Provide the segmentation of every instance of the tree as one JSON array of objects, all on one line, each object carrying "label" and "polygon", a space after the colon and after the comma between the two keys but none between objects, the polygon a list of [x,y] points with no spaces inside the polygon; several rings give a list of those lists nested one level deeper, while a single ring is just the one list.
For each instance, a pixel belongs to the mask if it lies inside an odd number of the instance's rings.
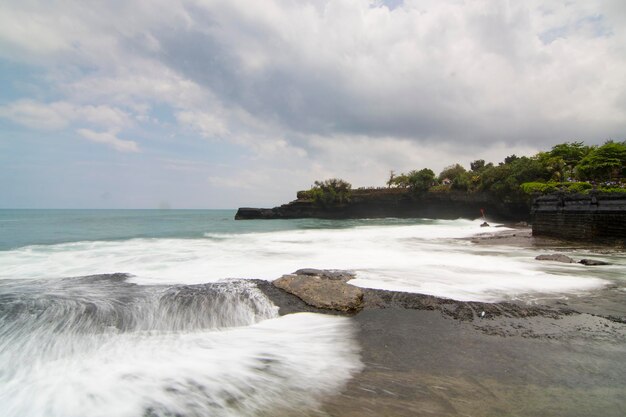
[{"label": "tree", "polygon": [[485,167],[485,160],[481,159],[477,160],[476,160],[470,163],[470,167],[471,171],[476,172],[480,171],[481,170]]},{"label": "tree", "polygon": [[481,175],[480,189],[490,193],[504,200],[512,201],[525,199],[525,197],[520,188],[521,183],[549,180],[551,174],[540,161],[538,157],[529,158],[527,157],[516,157],[508,163],[503,163],[496,166],[485,167]]},{"label": "tree", "polygon": [[455,177],[452,183],[452,189],[464,191],[468,191],[470,188],[472,184],[472,179],[468,172],[464,172],[459,175]]},{"label": "tree", "polygon": [[562,158],[565,163],[569,166],[573,167],[579,163],[583,157],[587,155],[591,149],[589,146],[583,145],[583,142],[565,142],[565,143],[554,145],[549,153],[553,157],[558,157]]},{"label": "tree", "polygon": [[427,168],[418,171],[414,170],[408,173],[407,178],[408,184],[410,189],[415,192],[423,192],[428,190],[434,181],[435,175],[433,171]]},{"label": "tree", "polygon": [[549,152],[539,152],[536,156],[537,159],[551,175],[551,180],[556,181],[562,181],[567,175],[568,177],[571,170],[567,168],[566,162],[564,160],[561,156],[554,156]]},{"label": "tree", "polygon": [[607,141],[604,145],[592,149],[580,162],[575,168],[579,178],[590,180],[608,180],[621,177],[626,176],[626,142],[619,142]]},{"label": "tree", "polygon": [[457,164],[451,165],[447,167],[440,173],[438,178],[440,182],[447,178],[451,181],[454,181],[458,177],[466,173],[466,169],[458,163]]},{"label": "tree", "polygon": [[394,170],[390,170],[389,178],[386,184],[387,184],[388,188],[392,188],[391,187],[394,183],[395,174]]},{"label": "tree", "polygon": [[554,179],[562,179],[564,176],[569,178],[573,176],[575,166],[591,151],[591,147],[583,145],[583,142],[566,142],[564,143],[553,146],[550,152],[544,153],[547,156],[545,158],[548,165],[557,166],[561,166],[560,175],[553,175]]},{"label": "tree", "polygon": [[509,164],[513,162],[518,159],[520,158],[513,154],[504,158],[504,164]]}]

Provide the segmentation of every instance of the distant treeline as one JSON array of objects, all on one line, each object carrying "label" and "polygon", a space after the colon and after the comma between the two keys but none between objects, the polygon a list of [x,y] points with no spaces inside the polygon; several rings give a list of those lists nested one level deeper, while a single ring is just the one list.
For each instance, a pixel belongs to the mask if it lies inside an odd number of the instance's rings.
[{"label": "distant treeline", "polygon": [[[530,157],[511,155],[498,164],[487,163],[483,160],[477,160],[470,163],[469,170],[457,163],[447,167],[437,175],[429,168],[418,169],[405,173],[397,174],[392,170],[386,184],[388,188],[401,188],[416,194],[427,192],[440,193],[455,190],[463,192],[486,192],[505,201],[516,201],[527,200],[531,195],[556,191],[575,192],[587,192],[593,188],[603,192],[626,192],[626,142],[608,141],[599,146],[589,146],[581,142],[567,142],[553,146],[550,151],[540,152]],[[351,194],[351,184],[341,179],[332,179],[324,181],[316,181],[313,187],[298,196],[309,198],[325,206],[349,202]]]}]

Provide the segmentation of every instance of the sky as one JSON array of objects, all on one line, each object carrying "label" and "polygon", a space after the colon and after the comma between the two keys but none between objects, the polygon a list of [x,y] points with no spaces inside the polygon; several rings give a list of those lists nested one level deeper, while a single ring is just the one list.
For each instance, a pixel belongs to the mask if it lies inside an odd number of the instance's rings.
[{"label": "sky", "polygon": [[428,167],[437,172],[457,161],[467,168],[475,158],[499,163],[509,154],[531,155],[561,142],[579,140],[591,145],[626,138],[626,3],[622,0],[513,1],[499,0],[149,0],[67,1],[5,0],[0,8],[0,208],[202,208],[271,207],[294,199],[297,190],[308,189],[314,181],[338,176],[357,186],[384,186],[391,169],[398,173]]}]

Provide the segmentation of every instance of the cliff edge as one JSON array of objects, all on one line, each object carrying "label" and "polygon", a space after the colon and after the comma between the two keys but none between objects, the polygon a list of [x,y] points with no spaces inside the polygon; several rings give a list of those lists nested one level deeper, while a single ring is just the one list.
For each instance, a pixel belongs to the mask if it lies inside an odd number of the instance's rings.
[{"label": "cliff edge", "polygon": [[338,219],[377,218],[393,217],[398,218],[425,218],[448,219],[464,218],[473,219],[481,217],[483,211],[491,219],[506,221],[525,221],[529,219],[530,205],[518,202],[503,202],[486,193],[447,192],[443,193],[428,192],[417,194],[405,189],[391,188],[387,189],[361,189],[353,190],[348,201],[338,204],[324,206],[309,198],[306,192],[299,192],[296,200],[275,208],[239,208],[235,216],[236,220],[257,219],[284,219],[307,218]]}]

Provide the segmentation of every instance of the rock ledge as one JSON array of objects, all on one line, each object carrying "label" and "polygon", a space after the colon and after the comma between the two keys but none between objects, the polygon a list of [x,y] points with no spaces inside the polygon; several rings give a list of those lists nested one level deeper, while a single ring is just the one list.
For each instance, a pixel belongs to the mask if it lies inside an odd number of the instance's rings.
[{"label": "rock ledge", "polygon": [[328,309],[345,312],[354,312],[363,308],[363,291],[359,288],[346,283],[355,276],[348,272],[342,271],[307,269],[301,269],[292,274],[284,275],[273,282],[274,286],[296,296],[309,305],[317,308]]}]

